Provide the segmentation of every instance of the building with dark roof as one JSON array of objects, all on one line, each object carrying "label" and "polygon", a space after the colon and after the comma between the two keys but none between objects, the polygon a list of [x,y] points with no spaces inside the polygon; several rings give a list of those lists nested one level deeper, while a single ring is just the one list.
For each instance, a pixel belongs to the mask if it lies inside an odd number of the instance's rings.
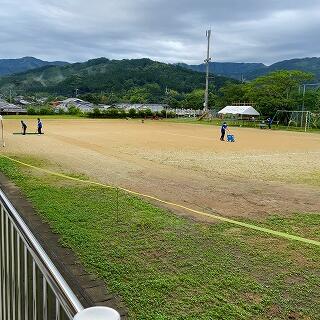
[{"label": "building with dark roof", "polygon": [[0,100],[0,113],[3,114],[26,114],[27,112],[27,110],[26,109],[21,107],[14,104],[12,104],[2,100]]}]

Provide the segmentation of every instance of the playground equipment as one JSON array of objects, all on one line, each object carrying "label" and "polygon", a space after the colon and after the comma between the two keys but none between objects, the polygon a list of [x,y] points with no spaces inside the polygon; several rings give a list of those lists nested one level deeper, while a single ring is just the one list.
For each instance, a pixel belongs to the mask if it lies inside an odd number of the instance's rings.
[{"label": "playground equipment", "polygon": [[310,111],[282,110],[278,110],[274,116],[272,120],[273,125],[280,125],[285,126],[288,128],[292,127],[295,128],[300,128],[304,130],[305,132],[310,129],[313,128],[319,128],[320,126],[320,113],[314,113]]}]

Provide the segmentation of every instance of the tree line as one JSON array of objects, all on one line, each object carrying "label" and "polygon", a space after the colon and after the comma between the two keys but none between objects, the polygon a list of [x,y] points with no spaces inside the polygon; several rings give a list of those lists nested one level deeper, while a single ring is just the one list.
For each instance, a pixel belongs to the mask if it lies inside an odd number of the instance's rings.
[{"label": "tree line", "polygon": [[[232,79],[228,80],[220,77],[213,77],[216,79],[210,84],[209,93],[209,104],[210,108],[217,111],[228,105],[235,103],[252,103],[257,110],[264,116],[273,116],[278,109],[295,110],[301,110],[302,106],[307,110],[315,112],[320,112],[320,91],[317,86],[307,86],[304,95],[304,85],[315,82],[313,74],[295,70],[288,71],[285,70],[281,71],[276,71],[246,83],[241,83]],[[117,89],[114,87],[107,90],[93,91],[89,91],[79,88],[79,98],[91,102],[96,105],[112,105],[123,102],[126,103],[139,103],[143,104],[152,103],[159,103],[168,105],[172,109],[180,108],[191,109],[202,109],[204,100],[204,91],[203,74],[192,72],[178,69],[178,77],[172,68],[162,64],[154,64],[147,60],[146,64],[154,70],[160,71],[156,77],[153,73],[144,73],[143,79],[143,83],[138,84],[137,71],[135,71],[134,79],[127,79],[125,84]],[[53,111],[51,107],[51,101],[56,100],[62,100],[67,96],[58,96],[54,94],[47,93],[48,98],[45,106],[36,105],[30,108],[30,112],[37,113],[39,108],[43,114],[49,114]],[[163,76],[167,71],[172,78],[170,81],[154,82],[155,77],[159,78],[159,73]],[[178,82],[188,78],[188,80],[182,85],[183,89],[179,89]],[[165,87],[163,83],[168,83],[173,85]],[[41,96],[39,92],[34,95]],[[139,62],[140,69],[142,62]],[[130,64],[132,69],[132,60]],[[103,80],[101,85],[103,88]]]},{"label": "tree line", "polygon": [[[241,83],[233,81],[227,82],[218,89],[213,85],[210,86],[209,100],[210,109],[219,110],[228,105],[235,103],[252,103],[260,113],[267,116],[272,116],[278,109],[295,110],[300,110],[304,104],[304,109],[316,112],[320,112],[320,90],[315,85],[312,90],[308,84],[314,80],[313,74],[295,70],[289,71],[276,71],[246,83]],[[113,104],[118,102],[139,103],[163,103],[169,105],[170,108],[203,109],[204,89],[200,88],[195,89],[188,93],[180,93],[175,90],[169,89],[164,93],[161,90],[160,86],[156,84],[148,84],[142,87],[135,87],[129,90],[122,96],[116,93],[106,94],[90,93],[81,95],[82,99],[89,101],[95,104]],[[304,84],[306,89],[304,94]]]}]

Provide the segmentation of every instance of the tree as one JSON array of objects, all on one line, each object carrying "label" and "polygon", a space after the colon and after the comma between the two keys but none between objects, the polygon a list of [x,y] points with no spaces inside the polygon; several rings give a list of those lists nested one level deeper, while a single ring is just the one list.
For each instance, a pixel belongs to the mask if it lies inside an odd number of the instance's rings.
[{"label": "tree", "polygon": [[189,109],[201,109],[203,108],[204,98],[204,90],[202,89],[195,89],[190,93],[186,94],[186,96],[182,103],[183,107]]},{"label": "tree", "polygon": [[[205,90],[201,89],[195,89],[197,90],[194,90],[190,93],[186,94],[185,98],[182,102],[182,107],[184,108],[191,109],[195,109],[195,110],[204,108],[204,98]],[[209,91],[209,108],[211,109],[215,107],[216,99],[216,95],[213,91]]]},{"label": "tree", "polygon": [[241,84],[231,83],[229,82],[219,90],[219,94],[220,94],[218,101],[219,106],[222,107],[229,105],[235,102],[245,102],[246,98],[246,89],[245,85],[240,83]]},{"label": "tree", "polygon": [[314,76],[312,74],[296,70],[288,71],[283,70],[273,72],[265,76],[260,77],[247,84],[245,89],[246,91],[245,98],[250,101],[254,101],[258,106],[261,112],[266,115],[271,115],[275,113],[277,109],[283,108],[288,109],[294,109],[297,104],[293,94],[298,91],[298,87],[303,83],[312,80]]},{"label": "tree", "polygon": [[132,108],[129,110],[129,117],[134,118],[135,118],[137,114],[136,109]]},{"label": "tree", "polygon": [[171,90],[166,90],[166,93],[164,98],[163,101],[166,104],[171,108],[175,109],[180,107],[180,102],[183,100],[184,96],[176,91],[169,89]]},{"label": "tree", "polygon": [[72,105],[68,107],[68,114],[72,115],[76,115],[81,114],[81,110],[75,106],[73,105]]},{"label": "tree", "polygon": [[27,114],[30,115],[36,115],[37,112],[36,111],[34,107],[28,107],[27,110]]},{"label": "tree", "polygon": [[135,87],[127,92],[127,93],[124,97],[125,100],[130,102],[131,103],[148,103],[149,101],[150,95],[146,88],[142,87]]}]

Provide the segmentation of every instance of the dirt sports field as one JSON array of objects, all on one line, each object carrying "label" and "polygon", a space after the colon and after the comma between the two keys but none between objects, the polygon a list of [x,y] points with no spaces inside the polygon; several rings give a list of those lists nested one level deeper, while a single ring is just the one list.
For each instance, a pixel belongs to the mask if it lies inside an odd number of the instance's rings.
[{"label": "dirt sports field", "polygon": [[[0,151],[12,155],[32,155],[46,159],[64,169],[85,174],[94,180],[121,186],[193,208],[235,217],[240,216],[258,219],[274,213],[288,214],[296,212],[320,212],[320,134],[302,133],[241,128],[231,129],[237,139],[236,143],[219,142],[219,127],[215,126],[173,123],[161,121],[147,121],[143,123],[137,120],[127,120],[49,119],[44,121],[45,135],[13,135],[20,130],[19,119],[4,119],[6,147]],[[30,118],[27,122],[29,129],[36,126],[36,120]]]}]

